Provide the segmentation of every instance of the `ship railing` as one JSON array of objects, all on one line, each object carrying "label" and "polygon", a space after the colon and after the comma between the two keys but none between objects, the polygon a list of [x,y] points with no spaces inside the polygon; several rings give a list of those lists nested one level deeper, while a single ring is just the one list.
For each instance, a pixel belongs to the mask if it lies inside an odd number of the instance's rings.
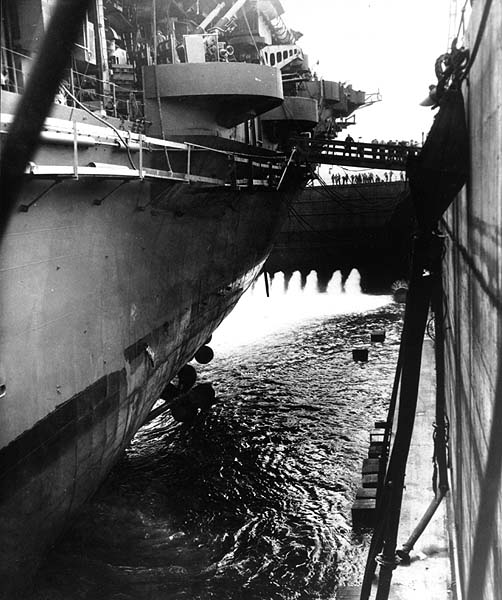
[{"label": "ship railing", "polygon": [[[69,79],[67,87],[71,94],[66,94],[63,88],[63,94],[68,105],[73,103],[72,96],[92,110],[104,111],[105,115],[126,119],[132,122],[144,121],[144,112],[143,91],[121,85],[113,81],[107,81],[96,76],[83,73],[73,67],[69,72]],[[115,68],[120,67],[118,64]]]},{"label": "ship railing", "polygon": [[[78,70],[74,64],[68,71],[58,93],[55,98],[55,103],[70,106],[78,106],[78,101],[92,111],[108,116],[126,119],[134,123],[137,130],[144,131],[144,112],[143,91],[121,85]],[[33,57],[6,47],[2,45],[1,49],[2,63],[2,89],[20,94],[24,92],[25,83],[27,79]]]},{"label": "ship railing", "polygon": [[277,188],[277,183],[284,168],[283,166],[272,167],[274,171],[274,177],[254,177],[235,178],[232,182],[228,179],[222,179],[195,174],[157,169],[145,167],[140,164],[136,169],[130,167],[104,163],[96,163],[92,162],[85,166],[77,165],[41,165],[31,162],[26,170],[26,175],[40,179],[47,179],[56,181],[66,179],[97,179],[101,180],[110,179],[116,179],[124,181],[138,180],[145,181],[165,181],[183,183],[194,183],[220,187],[240,189],[245,188]]},{"label": "ship railing", "polygon": [[[32,163],[25,172],[31,176],[44,178],[59,177],[103,177],[131,179],[164,179],[191,183],[195,182],[213,185],[238,187],[263,186],[272,187],[280,181],[286,162],[286,156],[281,154],[262,156],[214,148],[198,144],[169,141],[145,135],[144,130],[119,121],[114,124],[107,118],[114,115],[101,115],[84,101],[79,100],[78,96],[85,88],[84,77],[95,85],[107,83],[95,77],[78,73],[72,68],[69,87],[62,86],[61,93],[67,97],[62,104],[84,108],[96,118],[97,124],[78,122],[71,119],[48,117],[40,134],[41,142],[48,144],[65,144],[73,147],[72,165],[44,165]],[[30,56],[2,47],[2,69],[7,65],[8,81],[2,81],[2,89],[22,93],[29,67],[19,61],[32,61]],[[128,154],[129,166],[99,163],[98,167],[88,164],[82,165],[82,150],[93,146],[111,146]],[[193,167],[195,154],[201,152],[225,155],[228,165],[228,174],[226,178],[209,177],[197,172]],[[145,166],[145,155],[148,151],[165,153],[168,169],[153,169]],[[183,171],[174,171],[170,165],[172,154],[186,153],[186,162]],[[13,119],[13,115],[1,113],[0,133],[5,133]],[[114,89],[121,87],[108,83]],[[131,130],[124,130],[124,126],[130,126]],[[10,52],[10,59],[5,58]]]},{"label": "ship railing", "polygon": [[[88,177],[152,180],[168,180],[189,183],[200,183],[235,188],[256,186],[275,187],[279,182],[286,163],[286,156],[282,154],[264,156],[218,149],[198,144],[170,141],[152,137],[130,131],[117,131],[103,126],[49,117],[46,121],[40,135],[41,141],[47,144],[55,144],[72,146],[72,165],[45,165],[31,162],[26,171],[28,175],[41,178],[75,178]],[[92,146],[109,146],[128,153],[129,165],[100,163],[93,162],[82,165],[82,151]],[[228,165],[226,178],[210,177],[198,173],[193,169],[194,155],[201,152],[219,155],[225,157]],[[170,165],[172,159],[180,154],[185,156],[185,168],[180,171],[151,168],[145,165],[145,154],[151,152],[161,152],[167,155],[166,164]],[[13,119],[13,115],[1,114],[0,133],[5,134]]]}]

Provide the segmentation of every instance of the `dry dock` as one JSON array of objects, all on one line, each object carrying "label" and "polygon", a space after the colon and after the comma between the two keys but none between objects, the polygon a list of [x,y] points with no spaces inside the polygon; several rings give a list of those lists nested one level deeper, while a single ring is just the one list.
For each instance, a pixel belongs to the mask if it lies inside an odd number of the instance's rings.
[{"label": "dry dock", "polygon": [[352,268],[357,268],[361,275],[361,286],[366,293],[386,293],[394,280],[405,277],[408,271],[410,224],[404,199],[408,190],[407,181],[367,183],[342,185],[308,186],[291,206],[289,213],[265,266],[269,273],[299,271],[306,274],[314,270],[327,281],[333,272],[339,270],[348,275]]},{"label": "dry dock", "polygon": [[[434,497],[432,487],[433,425],[435,418],[435,367],[433,343],[427,338],[424,345],[418,403],[408,465],[399,532],[399,544],[403,543],[411,533]],[[390,600],[453,600],[449,548],[449,538],[447,524],[447,496],[440,506],[410,554],[411,562],[409,566],[399,565],[394,572]]]},{"label": "dry dock", "polygon": [[[435,417],[435,363],[433,342],[428,337],[424,342],[418,403],[414,429],[409,456],[398,538],[398,548],[405,542],[425,512],[434,496],[432,488],[433,425]],[[452,567],[450,559],[450,541],[447,523],[449,495],[440,506],[410,554],[411,561],[409,565],[400,565],[394,570],[389,600],[456,600],[452,588]],[[359,600],[360,587],[339,588],[335,600]],[[373,597],[376,592],[376,579],[375,581]]]}]

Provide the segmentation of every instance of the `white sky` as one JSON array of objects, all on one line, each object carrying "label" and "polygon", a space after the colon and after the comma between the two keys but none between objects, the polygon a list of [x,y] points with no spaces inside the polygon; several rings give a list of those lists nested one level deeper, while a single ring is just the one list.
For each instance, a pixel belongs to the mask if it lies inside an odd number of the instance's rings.
[{"label": "white sky", "polygon": [[416,140],[421,142],[423,131],[426,135],[432,123],[433,113],[430,108],[418,106],[428,93],[428,86],[436,81],[434,66],[435,59],[447,50],[449,27],[450,0],[281,0],[285,11],[283,19],[292,28],[305,34],[298,43],[308,55],[311,69],[324,79],[351,83],[355,89],[363,90],[368,93],[380,91],[383,101],[356,112],[356,124],[347,130],[355,140],[370,141],[374,138],[381,140]]}]

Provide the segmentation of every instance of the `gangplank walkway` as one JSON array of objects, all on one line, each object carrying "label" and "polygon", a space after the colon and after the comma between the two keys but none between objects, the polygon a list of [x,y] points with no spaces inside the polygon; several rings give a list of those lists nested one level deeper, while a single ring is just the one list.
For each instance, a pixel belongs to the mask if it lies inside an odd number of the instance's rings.
[{"label": "gangplank walkway", "polygon": [[393,170],[404,170],[409,156],[416,157],[422,148],[415,146],[405,146],[389,144],[379,144],[356,142],[347,142],[339,140],[311,139],[297,138],[295,140],[297,151],[303,159],[311,163]]}]

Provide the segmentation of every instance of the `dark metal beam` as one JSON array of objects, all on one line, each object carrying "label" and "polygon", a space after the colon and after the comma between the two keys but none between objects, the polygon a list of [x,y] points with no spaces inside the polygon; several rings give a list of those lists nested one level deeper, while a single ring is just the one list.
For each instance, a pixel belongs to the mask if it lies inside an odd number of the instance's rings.
[{"label": "dark metal beam", "polygon": [[38,145],[40,131],[50,110],[65,70],[69,63],[74,44],[78,38],[86,12],[92,0],[59,0],[51,19],[40,50],[34,63],[23,95],[18,106],[14,120],[11,126],[3,150],[0,171],[0,239],[5,231],[13,208],[20,192],[26,166],[34,154]]}]

